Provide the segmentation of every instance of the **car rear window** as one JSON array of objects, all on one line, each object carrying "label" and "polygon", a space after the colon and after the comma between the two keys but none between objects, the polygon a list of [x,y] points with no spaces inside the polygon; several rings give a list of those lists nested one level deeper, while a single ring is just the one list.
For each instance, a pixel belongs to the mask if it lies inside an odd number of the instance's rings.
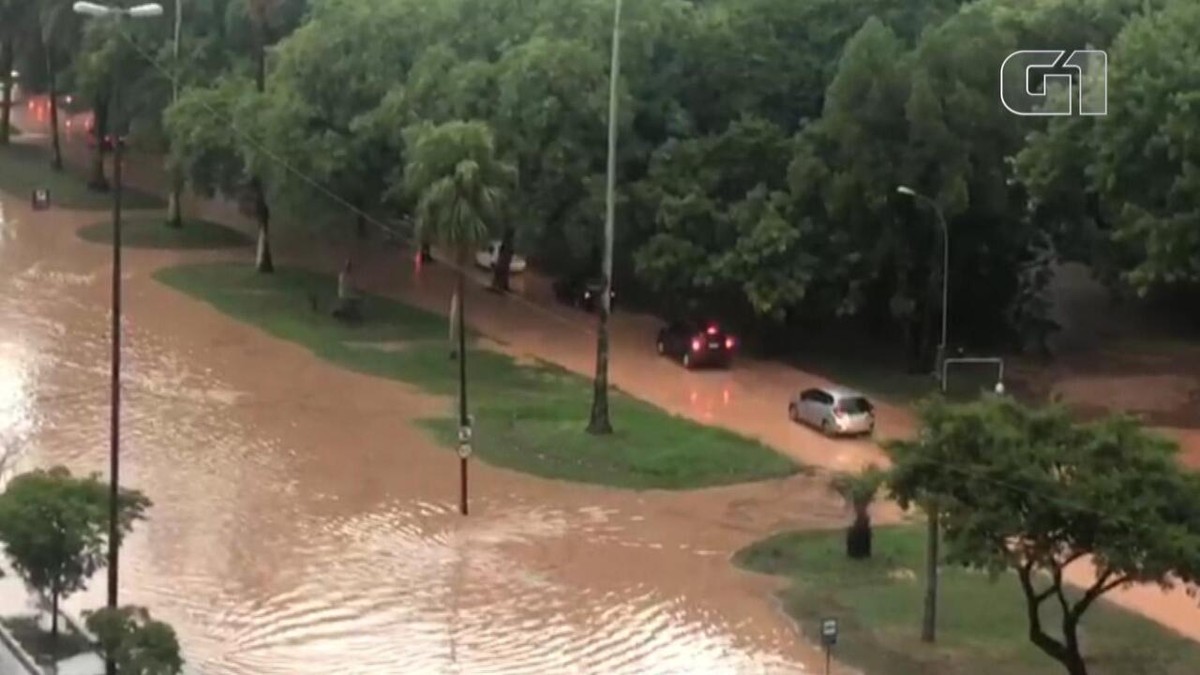
[{"label": "car rear window", "polygon": [[838,407],[848,414],[860,414],[872,411],[872,406],[868,400],[863,397],[853,397],[851,398],[844,398],[839,401]]}]

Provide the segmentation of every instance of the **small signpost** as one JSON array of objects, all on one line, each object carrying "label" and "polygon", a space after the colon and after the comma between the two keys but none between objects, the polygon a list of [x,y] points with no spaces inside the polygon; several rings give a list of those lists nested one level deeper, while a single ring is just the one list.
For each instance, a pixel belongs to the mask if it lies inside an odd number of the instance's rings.
[{"label": "small signpost", "polygon": [[458,443],[457,453],[460,459],[460,511],[463,516],[468,515],[468,460],[472,453],[472,445],[471,447],[473,416],[467,414],[465,422],[458,427]]},{"label": "small signpost", "polygon": [[35,188],[32,193],[31,200],[33,209],[38,211],[50,209],[50,193],[48,189],[44,188]]},{"label": "small signpost", "polygon": [[838,636],[838,622],[836,618],[826,618],[821,620],[821,641],[825,649],[826,662],[825,671],[826,675],[830,674],[832,648],[836,645]]}]

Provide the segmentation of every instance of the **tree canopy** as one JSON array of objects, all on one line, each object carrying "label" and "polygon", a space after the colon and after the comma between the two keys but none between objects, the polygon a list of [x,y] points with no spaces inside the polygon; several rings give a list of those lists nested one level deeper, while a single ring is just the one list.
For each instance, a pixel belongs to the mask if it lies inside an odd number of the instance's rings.
[{"label": "tree canopy", "polygon": [[[1132,417],[1116,416],[1089,423],[1076,423],[1062,407],[1029,408],[1002,396],[956,406],[934,400],[921,408],[921,433],[918,439],[891,444],[895,462],[889,482],[896,497],[905,505],[917,499],[937,498],[950,561],[998,574],[1014,572],[1029,609],[1030,640],[1045,653],[1063,664],[1072,675],[1087,674],[1079,638],[1080,623],[1088,609],[1107,592],[1125,584],[1150,583],[1166,586],[1200,583],[1200,477],[1180,467],[1174,443],[1145,430]],[[1086,558],[1096,566],[1096,577],[1079,593],[1069,591],[1064,581],[1064,569]],[[1059,606],[1060,625],[1051,629],[1040,607],[1049,600]]]},{"label": "tree canopy", "polygon": [[[1092,263],[1118,290],[1151,291],[1200,283],[1200,252],[1188,121],[1198,53],[1188,40],[1200,21],[1195,3],[1184,0],[944,0],[841,2],[837,0],[667,0],[629,5],[622,26],[615,273],[626,297],[642,296],[665,310],[685,298],[702,300],[752,334],[836,322],[865,326],[879,335],[901,334],[913,359],[929,358],[940,297],[940,230],[930,210],[894,193],[901,183],[929,197],[945,214],[951,243],[952,340],[965,343],[1014,342],[1047,329],[1046,271],[1063,259]],[[416,202],[397,198],[409,152],[403,128],[475,119],[493,129],[496,153],[518,171],[502,227],[530,259],[557,274],[594,264],[601,226],[611,2],[537,0],[199,0],[186,4],[180,69],[164,58],[170,37],[164,21],[137,26],[138,49],[159,61],[153,69],[119,61],[134,77],[130,101],[148,129],[167,103],[164,72],[179,72],[185,92],[164,116],[174,164],[203,191],[254,188],[259,221],[340,227],[410,218]],[[1033,44],[1109,50],[1109,112],[1106,117],[1036,118],[1012,116],[998,101],[998,65],[1009,53]],[[60,70],[80,89],[94,88],[122,52],[98,25],[83,29],[61,0],[39,0],[23,19],[41,40],[22,39],[14,57],[35,87]]]}]

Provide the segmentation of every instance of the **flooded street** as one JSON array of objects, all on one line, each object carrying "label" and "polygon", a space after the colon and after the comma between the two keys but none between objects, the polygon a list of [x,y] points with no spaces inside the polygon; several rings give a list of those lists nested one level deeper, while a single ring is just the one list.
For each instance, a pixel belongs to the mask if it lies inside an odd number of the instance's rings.
[{"label": "flooded street", "polygon": [[[818,659],[768,601],[772,582],[740,573],[726,560],[731,552],[776,528],[842,521],[842,507],[810,478],[681,494],[627,493],[539,480],[473,463],[473,516],[456,514],[457,459],[410,425],[449,404],[399,385],[334,369],[294,346],[227,319],[149,279],[154,267],[183,258],[178,254],[129,251],[126,258],[126,345],[123,482],[146,492],[156,504],[123,551],[122,602],[144,604],[179,630],[192,674],[604,672],[609,673],[798,673]],[[105,218],[105,213],[31,212],[22,200],[8,199],[0,232],[0,433],[7,444],[25,450],[20,468],[63,463],[77,471],[107,471],[109,251],[75,238],[76,227]],[[67,603],[77,609],[102,604],[105,582],[98,575],[90,590]]]}]

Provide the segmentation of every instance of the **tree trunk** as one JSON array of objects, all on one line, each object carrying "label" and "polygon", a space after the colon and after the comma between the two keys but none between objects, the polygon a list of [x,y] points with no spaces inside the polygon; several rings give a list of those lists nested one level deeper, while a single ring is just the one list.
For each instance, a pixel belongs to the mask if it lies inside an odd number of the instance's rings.
[{"label": "tree trunk", "polygon": [[[255,203],[255,210],[258,223],[258,240],[256,258],[256,270],[261,273],[273,273],[274,269],[270,246],[270,213],[261,178],[255,174],[250,183]],[[254,50],[256,91],[260,94],[265,93],[266,66],[265,66],[268,29],[265,17],[260,16],[255,21],[255,39]]]},{"label": "tree trunk", "polygon": [[172,189],[168,197],[168,204],[167,211],[166,226],[177,229],[182,228],[181,192],[182,192],[181,182],[177,177],[171,176]]},{"label": "tree trunk", "polygon": [[59,623],[59,593],[55,591],[51,591],[51,630],[50,641],[51,663],[57,665],[58,649]]},{"label": "tree trunk", "polygon": [[511,264],[513,257],[513,242],[515,235],[515,229],[511,226],[507,226],[504,230],[498,257],[493,272],[492,289],[505,293],[510,291],[510,282]]},{"label": "tree trunk", "polygon": [[258,236],[256,254],[256,270],[261,273],[273,273],[274,269],[270,241],[270,210],[265,198],[264,191],[260,180],[256,178],[251,180],[251,188],[255,204],[255,214],[258,225]]},{"label": "tree trunk", "polygon": [[[102,94],[97,96],[94,103],[93,124],[93,132],[96,142],[92,158],[91,175],[87,184],[88,188],[95,191],[106,191],[110,188],[105,172],[105,140],[109,126],[109,112],[108,97]],[[114,136],[114,142],[119,142],[119,131]]]},{"label": "tree trunk", "polygon": [[[596,435],[611,434],[613,430],[609,416],[608,385],[609,339],[609,299],[602,297],[598,306],[597,366],[593,384],[593,399],[587,432]],[[603,283],[601,289],[609,289],[609,283]]]},{"label": "tree trunk", "polygon": [[13,101],[13,80],[12,73],[15,57],[13,39],[7,38],[0,42],[0,82],[3,90],[0,94],[2,98],[0,102],[0,145],[8,145],[11,137],[11,109]]},{"label": "tree trunk", "polygon": [[936,638],[936,622],[938,587],[939,539],[940,539],[939,512],[936,506],[931,504],[927,508],[927,539],[925,587],[921,640],[928,643],[933,643]]},{"label": "tree trunk", "polygon": [[54,58],[49,45],[43,44],[49,87],[49,109],[52,153],[51,166],[55,171],[61,171],[63,167],[63,162],[60,139],[58,119],[58,94],[56,82],[56,74]]},{"label": "tree trunk", "polygon": [[[1078,638],[1078,614],[1073,611],[1064,610],[1062,622],[1065,651],[1063,664],[1070,675],[1087,675],[1087,668],[1081,653]],[[1078,605],[1073,609],[1078,609]]]}]

